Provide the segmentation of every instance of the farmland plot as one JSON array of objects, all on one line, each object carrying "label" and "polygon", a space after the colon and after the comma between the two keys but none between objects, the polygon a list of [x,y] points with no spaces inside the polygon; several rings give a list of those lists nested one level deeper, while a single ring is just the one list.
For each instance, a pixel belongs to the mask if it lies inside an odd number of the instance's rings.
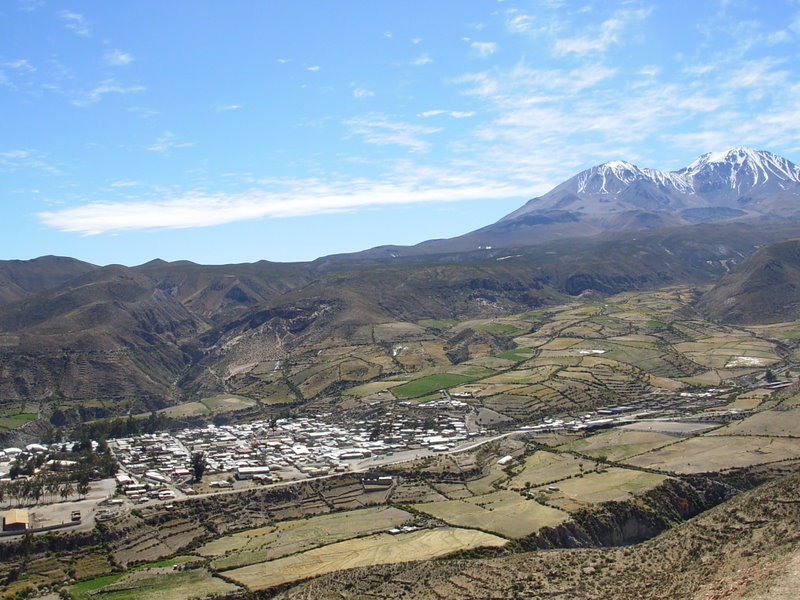
[{"label": "farmland plot", "polygon": [[795,408],[788,410],[767,410],[755,414],[742,420],[734,422],[711,433],[710,435],[746,435],[751,436],[800,437],[800,409]]},{"label": "farmland plot", "polygon": [[460,500],[453,500],[414,505],[415,509],[428,514],[452,525],[478,528],[511,538],[520,538],[531,534],[546,526],[554,526],[569,518],[566,513],[540,504],[531,499],[527,499],[517,492],[503,490],[497,492]]},{"label": "farmland plot", "polygon": [[655,487],[665,480],[666,476],[629,469],[625,469],[612,467],[600,472],[592,472],[584,475],[559,482],[555,491],[542,486],[534,491],[547,495],[547,503],[567,511],[573,511],[590,504],[612,501],[622,501]]},{"label": "farmland plot", "polygon": [[411,560],[427,560],[457,551],[489,546],[502,547],[508,540],[479,531],[454,528],[436,528],[398,535],[381,534],[342,542],[275,560],[252,565],[225,572],[225,576],[246,586],[252,590],[265,589],[286,583],[335,571],[365,566],[403,562]]},{"label": "farmland plot", "polygon": [[521,471],[508,482],[507,487],[520,491],[526,487],[542,485],[578,475],[585,470],[590,470],[596,467],[596,462],[587,460],[568,453],[559,453],[543,451],[537,451],[526,458]]},{"label": "farmland plot", "polygon": [[687,474],[692,473],[712,472],[773,462],[800,457],[800,444],[792,438],[708,435],[690,439],[625,460],[627,464],[670,472]]},{"label": "farmland plot", "polygon": [[637,431],[618,428],[573,441],[559,449],[575,451],[597,458],[603,456],[612,461],[616,461],[649,451],[675,442],[680,439],[672,435],[655,431]]},{"label": "farmland plot", "polygon": [[411,518],[410,514],[399,509],[384,506],[325,515],[310,518],[279,522],[275,525],[241,532],[215,540],[201,547],[198,552],[202,555],[215,559],[212,564],[217,569],[227,569],[278,558],[301,551],[384,530],[401,524]]}]

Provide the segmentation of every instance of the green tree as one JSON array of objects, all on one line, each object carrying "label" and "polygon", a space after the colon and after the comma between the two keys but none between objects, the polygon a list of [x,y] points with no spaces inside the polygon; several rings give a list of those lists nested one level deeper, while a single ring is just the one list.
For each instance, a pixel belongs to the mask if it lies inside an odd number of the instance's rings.
[{"label": "green tree", "polygon": [[194,481],[199,482],[201,481],[206,469],[207,464],[204,452],[194,452],[191,457],[191,467],[194,477]]}]

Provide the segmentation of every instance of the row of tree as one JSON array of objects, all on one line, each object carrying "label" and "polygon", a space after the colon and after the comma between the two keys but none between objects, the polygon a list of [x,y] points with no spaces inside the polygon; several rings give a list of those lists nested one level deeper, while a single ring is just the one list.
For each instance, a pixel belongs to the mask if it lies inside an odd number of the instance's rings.
[{"label": "row of tree", "polygon": [[41,502],[53,502],[58,498],[66,500],[76,495],[81,498],[85,497],[90,488],[90,479],[88,473],[84,471],[74,478],[71,474],[56,473],[52,472],[38,474],[31,477],[19,478],[0,484],[0,503],[14,505],[29,505]]}]

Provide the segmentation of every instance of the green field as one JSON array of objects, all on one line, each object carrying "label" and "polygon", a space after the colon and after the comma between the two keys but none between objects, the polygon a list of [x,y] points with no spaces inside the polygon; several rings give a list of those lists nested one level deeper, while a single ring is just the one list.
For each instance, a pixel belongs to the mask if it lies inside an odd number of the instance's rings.
[{"label": "green field", "polygon": [[18,428],[33,420],[37,419],[38,415],[35,413],[18,413],[14,414],[7,414],[0,417],[0,429],[10,430]]},{"label": "green field", "polygon": [[507,351],[496,355],[497,359],[498,358],[519,362],[526,360],[532,356],[536,352],[529,348],[519,348]]},{"label": "green field", "polygon": [[204,569],[197,569],[185,571],[174,571],[157,568],[131,571],[126,573],[107,576],[79,583],[69,588],[74,600],[89,600],[93,599],[112,600],[187,600],[237,591],[238,587],[212,575]]},{"label": "green field", "polygon": [[476,378],[470,376],[447,373],[426,376],[393,388],[392,392],[398,397],[416,398],[443,389],[474,380]]}]

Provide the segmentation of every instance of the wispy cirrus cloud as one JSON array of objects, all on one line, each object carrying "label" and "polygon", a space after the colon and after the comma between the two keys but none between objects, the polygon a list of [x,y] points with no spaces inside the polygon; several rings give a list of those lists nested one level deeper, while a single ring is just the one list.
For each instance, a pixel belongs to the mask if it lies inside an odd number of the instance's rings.
[{"label": "wispy cirrus cloud", "polygon": [[62,20],[66,29],[82,37],[88,37],[91,35],[91,31],[87,22],[81,14],[68,10],[62,10],[57,14]]},{"label": "wispy cirrus cloud", "polygon": [[525,33],[532,29],[534,25],[534,18],[529,14],[522,12],[517,9],[511,9],[506,16],[505,25],[508,30],[514,33]]},{"label": "wispy cirrus cloud", "polygon": [[497,44],[493,42],[485,42],[473,41],[470,45],[471,48],[476,55],[482,58],[486,58],[494,54],[497,50]]},{"label": "wispy cirrus cloud", "polygon": [[19,9],[25,12],[32,12],[40,8],[44,5],[44,0],[18,0]]},{"label": "wispy cirrus cloud", "polygon": [[35,67],[26,59],[18,59],[2,63],[2,66],[13,70],[18,72],[25,73],[32,73],[37,71],[36,67]]},{"label": "wispy cirrus cloud", "polygon": [[216,107],[216,112],[222,112],[237,111],[244,107],[239,104],[229,104],[227,105],[220,105]]},{"label": "wispy cirrus cloud", "polygon": [[141,182],[133,180],[121,180],[110,183],[109,186],[116,188],[124,188],[141,186],[142,184]]},{"label": "wispy cirrus cloud", "polygon": [[425,152],[430,148],[430,142],[423,137],[439,132],[442,128],[436,128],[395,121],[381,115],[369,115],[362,117],[356,118],[345,121],[353,133],[361,136],[366,143],[378,145],[399,145],[407,148],[412,152]]},{"label": "wispy cirrus cloud", "polygon": [[451,111],[447,110],[435,109],[418,113],[417,116],[424,118],[433,117],[441,115],[445,115],[449,116],[453,118],[465,118],[475,116],[476,112],[474,111]]},{"label": "wispy cirrus cloud", "polygon": [[429,64],[433,62],[433,59],[426,52],[412,61],[411,64],[417,66],[421,66]]},{"label": "wispy cirrus cloud", "polygon": [[612,17],[603,21],[599,25],[590,27],[588,32],[584,35],[576,37],[557,39],[554,45],[554,52],[559,55],[574,54],[583,56],[588,54],[604,52],[613,45],[620,44],[623,38],[622,34],[633,25],[642,21],[650,15],[653,9],[641,9],[617,10]]},{"label": "wispy cirrus cloud", "polygon": [[90,89],[76,94],[72,101],[73,105],[81,107],[88,107],[102,100],[105,95],[112,94],[124,95],[128,94],[142,92],[146,90],[145,86],[137,85],[124,85],[113,79],[106,79]]},{"label": "wispy cirrus cloud", "polygon": [[157,138],[155,142],[146,148],[149,151],[156,152],[165,155],[169,155],[173,150],[183,148],[192,147],[194,144],[190,142],[181,142],[173,132],[167,130]]},{"label": "wispy cirrus cloud", "polygon": [[130,54],[117,49],[104,53],[104,60],[108,65],[115,66],[124,66],[134,62],[134,57]]},{"label": "wispy cirrus cloud", "polygon": [[365,88],[358,87],[354,89],[352,93],[354,98],[361,99],[367,98],[376,96],[374,92]]},{"label": "wispy cirrus cloud", "polygon": [[51,175],[62,175],[62,170],[54,164],[44,155],[38,150],[27,148],[17,148],[0,152],[0,171],[13,172],[23,169],[28,169],[37,171]]}]

